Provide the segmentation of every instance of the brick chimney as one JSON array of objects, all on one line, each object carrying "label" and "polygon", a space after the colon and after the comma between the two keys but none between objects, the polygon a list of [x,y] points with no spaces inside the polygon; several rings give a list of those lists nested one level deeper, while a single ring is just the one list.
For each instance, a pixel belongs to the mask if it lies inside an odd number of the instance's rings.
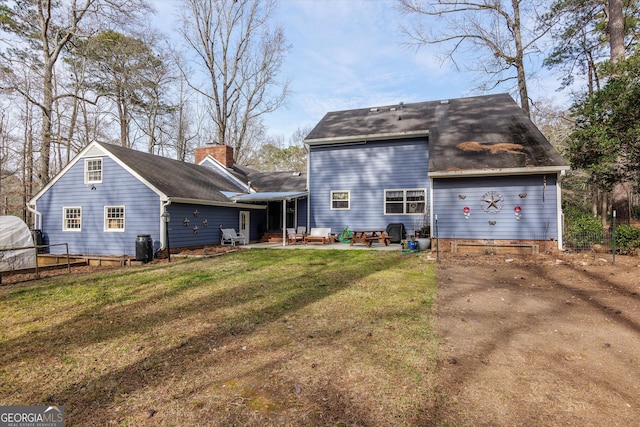
[{"label": "brick chimney", "polygon": [[200,147],[195,148],[194,152],[195,156],[195,163],[197,164],[208,155],[212,156],[215,159],[223,165],[228,168],[232,168],[234,164],[233,155],[233,148],[229,146],[225,145],[207,144],[207,145]]}]

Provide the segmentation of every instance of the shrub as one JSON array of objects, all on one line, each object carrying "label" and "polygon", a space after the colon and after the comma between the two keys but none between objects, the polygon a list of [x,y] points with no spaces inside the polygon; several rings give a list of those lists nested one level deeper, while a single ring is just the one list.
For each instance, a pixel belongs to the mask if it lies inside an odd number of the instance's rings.
[{"label": "shrub", "polygon": [[595,217],[588,213],[575,208],[566,210],[566,239],[569,244],[579,249],[585,249],[589,248],[594,244],[599,244],[603,243],[605,232],[599,218]]},{"label": "shrub", "polygon": [[616,228],[616,252],[624,255],[628,254],[632,255],[637,253],[640,248],[640,228],[627,225],[621,225]]}]

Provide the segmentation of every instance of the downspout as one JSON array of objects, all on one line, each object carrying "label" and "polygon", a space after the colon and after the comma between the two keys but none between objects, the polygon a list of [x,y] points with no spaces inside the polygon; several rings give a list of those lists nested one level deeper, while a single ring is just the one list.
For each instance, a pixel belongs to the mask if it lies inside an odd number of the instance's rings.
[{"label": "downspout", "polygon": [[307,195],[307,214],[306,229],[308,233],[310,229],[310,223],[311,203],[310,180],[311,159],[310,158],[310,146],[305,143],[305,147],[307,151],[307,181],[306,185]]},{"label": "downspout", "polygon": [[434,213],[433,203],[434,191],[433,186],[434,180],[431,176],[429,179],[429,223],[431,236],[429,236],[430,238],[434,235],[433,230],[434,230],[432,226],[434,225],[433,218]]},{"label": "downspout", "polygon": [[566,170],[561,170],[557,177],[556,189],[557,189],[556,201],[557,205],[556,207],[557,215],[557,225],[558,237],[557,235],[558,242],[557,244],[558,250],[563,251],[563,227],[564,225],[562,207],[562,202],[561,198],[562,194],[561,182],[566,173]]},{"label": "downspout", "polygon": [[27,203],[26,206],[29,211],[34,214],[34,219],[33,223],[34,229],[38,229],[41,230],[42,224],[42,216],[41,212],[37,211],[36,208]]},{"label": "downspout", "polygon": [[283,240],[282,247],[286,246],[286,214],[287,216],[286,208],[287,202],[286,198],[283,198],[282,213],[282,224],[283,236]]},{"label": "downspout", "polygon": [[167,209],[171,205],[172,201],[170,197],[167,200],[162,202],[161,207],[159,218],[161,224],[160,231],[161,229],[160,237],[160,241],[161,245],[160,250],[163,250],[167,248],[166,236],[168,235],[169,231],[169,223],[164,222],[162,215]]}]

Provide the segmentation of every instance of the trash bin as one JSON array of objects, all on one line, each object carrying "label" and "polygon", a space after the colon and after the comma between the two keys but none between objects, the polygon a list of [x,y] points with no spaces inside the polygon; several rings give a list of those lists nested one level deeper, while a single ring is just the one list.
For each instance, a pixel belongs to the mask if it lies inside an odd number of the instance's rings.
[{"label": "trash bin", "polygon": [[[32,231],[33,235],[34,244],[37,246],[41,246],[46,245],[46,242],[45,237],[41,229],[35,229]],[[38,248],[37,253],[46,253],[48,252],[48,248]]]},{"label": "trash bin", "polygon": [[138,235],[136,241],[136,261],[147,262],[151,261],[153,258],[153,243],[152,239],[150,235]]},{"label": "trash bin", "polygon": [[386,229],[387,234],[390,236],[390,243],[400,243],[405,237],[405,228],[403,223],[389,223]]}]

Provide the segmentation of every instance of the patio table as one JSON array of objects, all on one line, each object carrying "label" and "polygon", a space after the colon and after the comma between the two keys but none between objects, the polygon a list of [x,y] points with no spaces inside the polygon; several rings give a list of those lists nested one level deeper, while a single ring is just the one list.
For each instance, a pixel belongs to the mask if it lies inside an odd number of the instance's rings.
[{"label": "patio table", "polygon": [[374,229],[369,230],[352,230],[353,235],[352,236],[350,246],[352,246],[356,243],[364,243],[366,247],[370,247],[373,242],[385,243],[385,247],[389,245],[391,236],[387,235],[384,230]]}]

